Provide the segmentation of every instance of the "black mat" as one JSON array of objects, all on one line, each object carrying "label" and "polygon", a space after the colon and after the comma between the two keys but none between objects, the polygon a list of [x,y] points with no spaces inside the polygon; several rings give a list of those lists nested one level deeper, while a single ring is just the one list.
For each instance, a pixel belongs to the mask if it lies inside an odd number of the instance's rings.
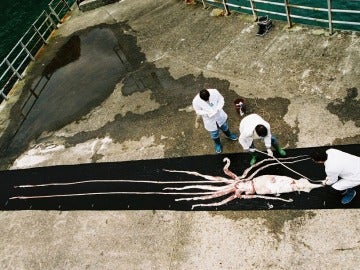
[{"label": "black mat", "polygon": [[[165,171],[162,169],[194,171],[207,175],[227,177],[222,170],[224,165],[223,158],[228,157],[231,161],[230,170],[240,176],[249,165],[249,155],[245,153],[237,154],[209,155],[177,158],[108,163],[99,163],[45,167],[17,170],[0,171],[0,210],[140,210],[178,210],[189,211],[193,204],[216,201],[175,201],[175,199],[188,196],[166,194],[174,191],[163,191],[164,187],[180,187],[186,185],[166,182],[189,181],[204,181],[204,179],[196,176]],[[254,210],[277,209],[322,209],[345,208],[360,208],[360,189],[354,200],[350,204],[343,206],[340,201],[341,195],[331,187],[327,186],[313,190],[309,193],[301,192],[295,192],[283,194],[279,197],[286,199],[292,198],[293,202],[274,201],[263,199],[236,199],[223,206],[194,208],[194,211],[203,210]],[[287,166],[313,180],[325,179],[324,165],[314,164],[311,160],[307,160]],[[263,170],[260,174],[269,174],[284,175],[299,179],[300,177],[279,164]],[[335,148],[359,156],[360,150],[360,144],[352,145],[332,146]],[[288,157],[310,154],[315,148],[303,148],[301,149],[287,149]],[[24,185],[34,185],[52,183],[84,182],[89,182],[67,185],[44,186],[30,188],[26,187],[20,188],[15,186]],[[93,180],[131,180],[122,182],[93,182]],[[15,197],[49,196],[57,196],[59,197],[45,198],[30,198],[24,199]],[[157,183],[140,182],[143,181],[157,181]],[[316,147],[326,149],[330,147]]]}]

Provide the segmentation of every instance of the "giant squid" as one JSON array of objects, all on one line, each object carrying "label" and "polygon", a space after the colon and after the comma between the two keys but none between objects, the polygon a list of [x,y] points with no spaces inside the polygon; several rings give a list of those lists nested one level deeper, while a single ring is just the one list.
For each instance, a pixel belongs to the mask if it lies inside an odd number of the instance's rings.
[{"label": "giant squid", "polygon": [[[150,195],[159,194],[157,195],[177,196],[174,201],[204,201],[213,200],[210,202],[192,205],[192,209],[198,207],[221,206],[235,199],[249,199],[258,198],[272,200],[278,200],[292,203],[293,199],[286,199],[279,197],[281,193],[300,192],[310,192],[312,189],[322,187],[322,185],[311,183],[309,179],[303,176],[299,179],[295,179],[287,176],[279,175],[270,175],[268,174],[256,176],[261,170],[279,163],[291,170],[284,164],[289,163],[293,163],[309,159],[309,157],[299,156],[300,157],[278,158],[265,159],[246,169],[241,176],[238,176],[229,169],[230,165],[230,158],[223,158],[224,164],[223,171],[228,177],[206,175],[193,171],[186,171],[163,169],[164,171],[172,173],[179,173],[198,176],[206,180],[202,181],[198,180],[194,181],[184,180],[178,181],[161,181],[139,180],[85,180],[73,182],[33,184],[14,186],[17,189],[45,188],[51,186],[60,186],[83,185],[91,183],[139,183],[161,185],[166,186],[160,191],[130,191],[122,190],[100,191],[93,189],[92,192],[84,192],[60,194],[46,194],[46,192],[39,195],[21,195],[10,197],[9,200],[21,200],[63,197],[95,196],[98,195],[129,195],[133,194]],[[177,187],[170,187],[173,183]],[[177,186],[184,184],[181,188]]]},{"label": "giant squid", "polygon": [[[176,187],[168,187],[163,190],[186,190],[190,189],[211,191],[213,193],[198,196],[176,199],[176,201],[183,201],[210,200],[225,196],[228,196],[219,202],[199,204],[192,205],[192,208],[198,207],[221,206],[235,199],[248,199],[259,198],[271,200],[279,200],[288,202],[292,202],[292,199],[286,199],[278,197],[281,193],[300,192],[310,192],[312,189],[321,187],[324,185],[311,183],[307,178],[303,177],[297,180],[288,176],[276,175],[263,175],[255,177],[258,172],[266,167],[276,165],[276,163],[268,164],[257,170],[252,174],[248,175],[252,169],[253,169],[272,159],[266,159],[256,164],[245,170],[242,176],[238,176],[229,170],[230,162],[229,158],[224,158],[225,165],[223,169],[224,173],[230,177],[231,179],[216,176],[217,177],[201,174],[197,172],[187,171],[168,170],[166,171],[195,175],[203,178],[209,180],[210,185],[190,185],[178,188]],[[301,161],[300,159],[296,161],[290,162],[285,161],[281,163],[291,163]],[[282,158],[281,160],[295,159],[293,158]],[[267,196],[265,195],[277,195],[275,196]],[[219,182],[223,185],[218,185]]]}]

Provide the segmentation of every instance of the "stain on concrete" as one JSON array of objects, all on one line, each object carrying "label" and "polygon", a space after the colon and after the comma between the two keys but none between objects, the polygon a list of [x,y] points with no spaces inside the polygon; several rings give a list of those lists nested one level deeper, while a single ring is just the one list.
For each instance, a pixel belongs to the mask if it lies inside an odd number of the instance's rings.
[{"label": "stain on concrete", "polygon": [[360,101],[358,98],[357,100],[358,94],[358,90],[355,86],[351,88],[347,89],[347,94],[345,98],[341,100],[342,99],[338,99],[333,102],[328,103],[327,109],[333,114],[337,115],[342,122],[343,123],[347,122],[348,121],[354,121],[355,125],[360,128]]},{"label": "stain on concrete", "polygon": [[257,220],[267,227],[269,232],[273,234],[278,241],[280,241],[281,237],[284,233],[284,227],[287,223],[293,229],[299,228],[303,226],[306,221],[315,217],[316,215],[313,211],[293,210],[285,210],[279,211],[275,210],[273,211],[245,211],[247,212],[238,211],[211,212],[212,216],[219,215],[232,220],[237,221],[245,219]]},{"label": "stain on concrete", "polygon": [[[127,111],[124,116],[120,107],[117,113],[115,106],[112,112],[115,116],[95,129],[87,131],[83,129],[72,137],[63,137],[66,147],[71,147],[95,137],[101,138],[108,134],[117,144],[130,137],[133,141],[140,141],[142,136],[150,137],[155,134],[160,134],[168,139],[164,140],[158,135],[155,139],[155,144],[165,144],[165,157],[173,157],[203,154],[205,149],[208,153],[214,153],[213,144],[207,131],[202,127],[194,129],[195,112],[179,111],[190,105],[195,95],[203,88],[216,88],[223,94],[226,102],[224,108],[229,116],[228,121],[231,130],[237,133],[241,118],[234,108],[233,102],[239,95],[230,88],[230,81],[211,77],[205,77],[202,73],[198,75],[189,74],[176,79],[170,73],[168,68],[157,68],[153,62],[148,62],[138,46],[135,32],[125,23],[113,25],[101,25],[77,32],[70,37],[60,41],[58,50],[53,49],[54,57],[42,70],[36,67],[38,73],[47,75],[47,82],[43,83],[41,94],[17,133],[5,154],[8,157],[20,152],[26,148],[31,141],[37,142],[41,137],[72,123],[82,122],[96,108],[112,95],[121,81],[122,97],[128,97],[137,93],[145,93],[150,91],[150,99],[160,106],[140,115],[135,112],[137,108]],[[290,103],[288,99],[277,97],[262,99],[246,97],[248,113],[256,112],[270,122],[272,130],[283,147],[296,147],[298,130],[295,134],[283,119]],[[237,142],[222,139],[224,150],[229,153],[243,151]],[[23,88],[30,90],[39,78],[34,75]],[[75,47],[76,53],[60,61],[63,54]],[[139,100],[140,105],[148,100]],[[100,158],[94,156],[94,161]]]},{"label": "stain on concrete", "polygon": [[338,145],[355,144],[359,144],[360,142],[360,135],[358,135],[351,137],[339,138],[335,139],[332,143],[334,145]]},{"label": "stain on concrete", "polygon": [[[49,54],[55,54],[48,64],[38,65],[32,70],[33,76],[27,78],[22,97],[24,103],[29,102],[29,93],[39,93],[39,98],[31,98],[31,111],[25,113],[21,111],[24,107],[14,106],[11,115],[13,123],[9,130],[15,134],[10,145],[6,145],[7,153],[3,154],[11,157],[11,153],[22,151],[32,140],[37,138],[41,133],[59,129],[65,125],[78,120],[106,99],[113,91],[116,85],[126,74],[139,67],[140,63],[145,60],[144,54],[142,54],[136,44],[136,38],[132,35],[123,33],[129,27],[124,24],[118,24],[116,31],[112,31],[110,27],[98,26],[81,31],[68,38],[56,41],[59,47],[49,49]],[[21,113],[25,115],[25,119],[18,121]],[[74,52],[65,55],[74,48]],[[50,56],[45,53],[40,57]],[[11,136],[5,136],[8,140]]]},{"label": "stain on concrete", "polygon": [[[100,128],[96,130],[88,132],[82,132],[66,140],[71,145],[75,145],[94,136],[98,137],[105,133],[109,134],[111,138],[118,142],[122,142],[126,136],[130,136],[134,140],[138,140],[143,136],[148,136],[159,133],[165,137],[172,139],[165,140],[166,149],[165,150],[165,157],[174,157],[181,156],[196,155],[204,151],[204,148],[208,148],[211,154],[213,146],[207,131],[202,127],[195,129],[194,126],[195,113],[191,112],[179,111],[190,104],[198,91],[204,87],[213,87],[219,89],[224,95],[226,102],[225,109],[229,116],[229,125],[234,132],[238,133],[238,128],[241,118],[237,113],[231,101],[235,100],[237,97],[236,93],[230,89],[227,81],[214,78],[206,78],[201,74],[196,77],[189,75],[180,78],[176,80],[169,74],[167,69],[158,69],[151,64],[147,63],[141,69],[131,74],[140,78],[144,78],[148,74],[158,73],[162,80],[156,81],[150,80],[146,81],[142,80],[142,89],[151,89],[152,93],[152,98],[162,105],[156,110],[151,111],[141,115],[128,111],[125,116],[119,114],[115,117],[114,121],[110,121]],[[283,98],[272,98],[270,99],[247,99],[249,106],[249,113],[257,112],[263,115],[265,119],[271,122],[273,134],[274,132],[283,146],[291,147],[295,145],[297,138],[297,133],[292,132],[291,128],[283,119],[283,118],[291,101]],[[237,152],[242,151],[238,143],[222,139],[226,152]],[[125,83],[121,91],[129,95],[134,93],[134,84],[128,85]],[[156,137],[157,145],[165,142],[160,137]],[[136,127],[142,127],[141,133]],[[142,91],[140,88],[136,91]]]}]

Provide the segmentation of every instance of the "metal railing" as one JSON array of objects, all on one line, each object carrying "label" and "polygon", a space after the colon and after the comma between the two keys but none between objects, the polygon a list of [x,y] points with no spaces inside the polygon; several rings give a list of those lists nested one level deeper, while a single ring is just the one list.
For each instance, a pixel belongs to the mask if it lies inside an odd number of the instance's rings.
[{"label": "metal railing", "polygon": [[[272,14],[277,20],[287,20],[288,24],[288,27],[292,27],[294,22],[298,22],[304,24],[314,25],[329,28],[329,33],[333,34],[335,24],[337,29],[347,30],[360,31],[360,0],[315,0],[311,1],[299,0],[218,0],[201,0],[205,8],[207,4],[224,9],[226,15],[230,15],[231,11],[243,13],[253,14],[255,21],[259,15],[259,14],[266,15]],[[343,9],[344,5],[348,7],[348,9]],[[310,6],[305,6],[304,3],[305,2]]]},{"label": "metal railing", "polygon": [[[208,4],[217,7],[225,8],[226,15],[232,11],[252,14],[255,20],[261,14],[272,14],[277,19],[287,21],[289,28],[296,22],[313,25],[317,23],[323,26],[327,24],[331,35],[335,25],[345,26],[345,29],[360,31],[360,0],[349,0],[345,1],[339,0],[319,0],[307,1],[308,3],[320,5],[321,6],[308,6],[293,4],[296,3],[301,3],[301,0],[206,0],[201,0],[205,8]],[[71,8],[76,0],[52,0],[48,5],[49,11],[43,11],[0,64],[0,103],[4,98],[6,101],[8,93],[17,81],[23,79],[23,73],[30,62],[35,60],[35,55],[43,45],[47,45],[47,40],[54,29],[56,29],[57,25]],[[334,4],[339,5],[339,1],[348,5],[353,4],[351,9],[334,8]],[[341,14],[352,15],[355,20],[344,20],[338,16],[334,18],[336,14]]]},{"label": "metal railing", "polygon": [[28,29],[0,64],[0,102],[8,99],[7,95],[8,93],[17,81],[23,79],[23,73],[30,62],[35,60],[35,56],[42,47],[47,44],[47,41],[54,29],[57,29],[57,24],[62,22],[65,15],[71,8],[75,0],[52,0],[48,5],[49,11],[43,11],[40,15]]}]

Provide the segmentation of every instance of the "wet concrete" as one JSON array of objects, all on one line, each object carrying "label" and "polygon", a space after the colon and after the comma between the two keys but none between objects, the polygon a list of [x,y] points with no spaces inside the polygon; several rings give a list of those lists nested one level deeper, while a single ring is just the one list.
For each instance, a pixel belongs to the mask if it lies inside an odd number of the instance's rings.
[{"label": "wet concrete", "polygon": [[[109,27],[97,27],[73,35],[66,39],[58,42],[63,44],[50,61],[43,69],[40,76],[27,80],[24,86],[24,93],[35,93],[26,99],[22,108],[22,114],[26,116],[6,151],[1,152],[7,156],[26,148],[31,141],[37,138],[44,132],[50,132],[58,129],[80,118],[88,113],[95,107],[100,105],[113,91],[117,83],[140,65],[144,61],[144,57],[136,46],[136,42],[132,36],[122,34],[118,38]],[[14,110],[12,114],[14,121],[18,121],[18,111]],[[132,88],[131,84],[126,88]]]},{"label": "wet concrete", "polygon": [[[195,5],[185,5],[182,1],[148,0],[120,1],[86,13],[75,8],[69,18],[54,34],[48,46],[38,54],[37,59],[27,71],[26,78],[15,86],[6,105],[1,104],[0,123],[1,168],[22,168],[53,165],[134,160],[214,154],[213,144],[203,127],[195,128],[195,115],[191,108],[192,97],[203,87],[216,87],[225,97],[225,110],[229,115],[230,128],[237,133],[240,119],[233,106],[233,100],[240,96],[246,99],[249,112],[257,112],[270,122],[274,133],[285,148],[360,143],[359,111],[360,63],[360,33],[336,31],[331,37],[323,30],[296,26],[288,30],[285,23],[275,21],[272,31],[262,39],[256,36],[257,29],[251,16],[235,14],[224,17],[210,17],[211,9],[203,9],[200,1]],[[132,269],[313,269],[315,264],[320,269],[357,269],[360,262],[359,210],[348,210],[210,213],[206,212],[135,211],[83,212],[48,211],[2,212],[0,227],[1,241],[8,244],[0,251],[0,263],[3,269],[84,269],[121,269],[124,265]],[[20,114],[32,87],[40,97],[34,104],[25,122]],[[225,154],[241,151],[239,144],[222,138]],[[69,47],[76,48],[67,58],[62,57]]]},{"label": "wet concrete", "polygon": [[354,121],[354,122],[356,126],[360,126],[360,101],[358,97],[358,88],[354,87],[352,88],[347,89],[347,95],[341,100],[338,99],[333,102],[330,102],[327,107],[328,110],[332,113],[337,115],[342,121],[344,123],[348,121]]},{"label": "wet concrete", "polygon": [[49,64],[45,67],[42,75],[44,76],[48,76],[50,77],[54,72],[62,67],[66,66],[66,65],[79,59],[79,58],[81,54],[81,40],[79,36],[74,35],[62,46],[56,54],[55,58],[53,58]]}]

